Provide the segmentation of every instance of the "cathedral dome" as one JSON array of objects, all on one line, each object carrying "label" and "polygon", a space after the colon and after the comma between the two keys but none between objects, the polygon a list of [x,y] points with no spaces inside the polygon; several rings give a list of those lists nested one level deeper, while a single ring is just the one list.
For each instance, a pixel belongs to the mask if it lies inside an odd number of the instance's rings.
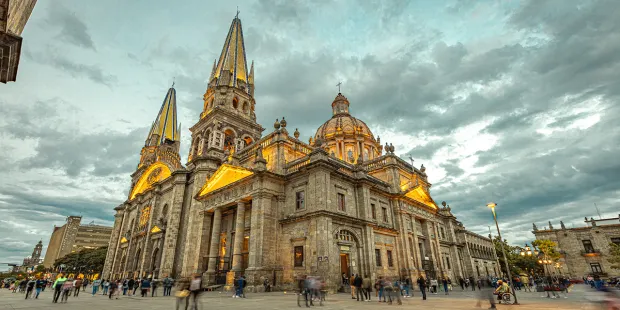
[{"label": "cathedral dome", "polygon": [[352,163],[356,162],[360,154],[364,160],[372,159],[380,156],[381,151],[380,142],[374,136],[371,131],[365,123],[349,114],[349,100],[339,92],[332,104],[333,114],[332,118],[319,127],[314,137],[314,141],[321,141],[327,145],[328,152],[333,156]]}]

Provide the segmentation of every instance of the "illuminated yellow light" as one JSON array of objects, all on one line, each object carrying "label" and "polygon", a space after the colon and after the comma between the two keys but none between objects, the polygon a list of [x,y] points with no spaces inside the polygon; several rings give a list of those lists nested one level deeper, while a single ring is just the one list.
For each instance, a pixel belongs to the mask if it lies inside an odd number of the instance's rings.
[{"label": "illuminated yellow light", "polygon": [[171,171],[166,164],[160,162],[156,162],[147,168],[138,181],[134,187],[132,191],[130,196],[130,200],[134,199],[136,195],[145,192],[151,188],[154,183],[161,181],[167,178],[171,175]]},{"label": "illuminated yellow light", "polygon": [[487,204],[487,207],[491,208],[495,208],[496,207],[496,203],[492,202],[491,202]]},{"label": "illuminated yellow light", "polygon": [[242,179],[252,175],[253,173],[252,171],[242,167],[237,166],[233,166],[229,164],[222,164],[218,169],[206,182],[202,189],[201,189],[198,196],[203,196],[209,193],[228,185],[238,181]]},{"label": "illuminated yellow light", "polygon": [[128,239],[124,237],[122,237],[120,241],[120,243],[124,243],[128,242]]},{"label": "illuminated yellow light", "polygon": [[157,226],[153,226],[151,230],[150,229],[150,233],[157,233],[163,231]]},{"label": "illuminated yellow light", "polygon": [[412,199],[422,203],[434,209],[437,209],[437,206],[429,195],[419,186],[415,188],[406,193],[405,196]]}]

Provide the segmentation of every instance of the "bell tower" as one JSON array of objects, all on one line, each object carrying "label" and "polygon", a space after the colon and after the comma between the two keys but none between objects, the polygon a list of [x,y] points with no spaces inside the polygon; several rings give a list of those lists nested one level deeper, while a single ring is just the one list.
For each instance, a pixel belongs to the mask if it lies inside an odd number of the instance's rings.
[{"label": "bell tower", "polygon": [[192,144],[190,149],[188,161],[192,162],[196,159],[207,155],[208,150],[211,156],[219,156],[238,151],[260,139],[263,129],[256,121],[254,91],[254,66],[253,61],[249,68],[247,63],[241,22],[237,15],[233,20],[225,40],[219,59],[214,61],[212,70],[204,97],[203,110],[200,115],[200,119],[190,130],[192,134]]}]

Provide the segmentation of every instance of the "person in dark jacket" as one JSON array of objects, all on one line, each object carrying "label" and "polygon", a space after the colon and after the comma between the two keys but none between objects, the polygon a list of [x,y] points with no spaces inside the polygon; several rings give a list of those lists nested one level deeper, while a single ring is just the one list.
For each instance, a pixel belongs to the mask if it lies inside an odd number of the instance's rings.
[{"label": "person in dark jacket", "polygon": [[417,281],[419,288],[422,294],[422,300],[426,300],[426,280],[423,278],[425,277],[420,276]]},{"label": "person in dark jacket", "polygon": [[151,287],[151,283],[150,283],[149,279],[143,279],[140,284],[141,294],[142,297],[147,297],[148,295],[148,291]]},{"label": "person in dark jacket", "polygon": [[364,295],[362,289],[362,283],[363,281],[359,274],[356,274],[354,278],[353,285],[355,288],[357,301],[360,301],[360,295],[361,297],[361,301],[364,301]]}]

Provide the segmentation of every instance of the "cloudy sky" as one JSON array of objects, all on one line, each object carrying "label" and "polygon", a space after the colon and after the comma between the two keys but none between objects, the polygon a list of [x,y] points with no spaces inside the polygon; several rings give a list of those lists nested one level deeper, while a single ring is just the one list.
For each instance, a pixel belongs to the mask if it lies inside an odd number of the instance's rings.
[{"label": "cloudy sky", "polygon": [[23,33],[24,41],[17,82],[0,86],[0,262],[20,262],[41,238],[46,245],[54,225],[62,225],[67,215],[82,215],[85,221],[111,225],[113,208],[126,198],[131,174],[138,162],[140,149],[168,88],[175,78],[183,133],[181,157],[187,158],[190,126],[198,120],[212,62],[218,55],[238,4],[241,14],[248,60],[255,60],[257,117],[269,132],[274,119],[285,116],[290,127],[299,129],[305,140],[331,115],[330,103],[337,94],[336,82],[343,81],[342,93],[350,99],[352,114],[366,121],[375,134],[396,146],[396,153],[426,166],[435,200],[446,201],[469,229],[486,234],[493,218],[484,203],[497,201],[501,226],[511,243],[521,244],[532,239],[532,221],[540,227],[563,220],[567,225],[581,225],[584,216],[596,216],[595,202],[604,216],[618,216],[620,195],[620,106],[620,1],[540,1],[500,0],[478,1],[283,0],[235,1],[173,1],[155,0],[65,1],[39,1]]}]

